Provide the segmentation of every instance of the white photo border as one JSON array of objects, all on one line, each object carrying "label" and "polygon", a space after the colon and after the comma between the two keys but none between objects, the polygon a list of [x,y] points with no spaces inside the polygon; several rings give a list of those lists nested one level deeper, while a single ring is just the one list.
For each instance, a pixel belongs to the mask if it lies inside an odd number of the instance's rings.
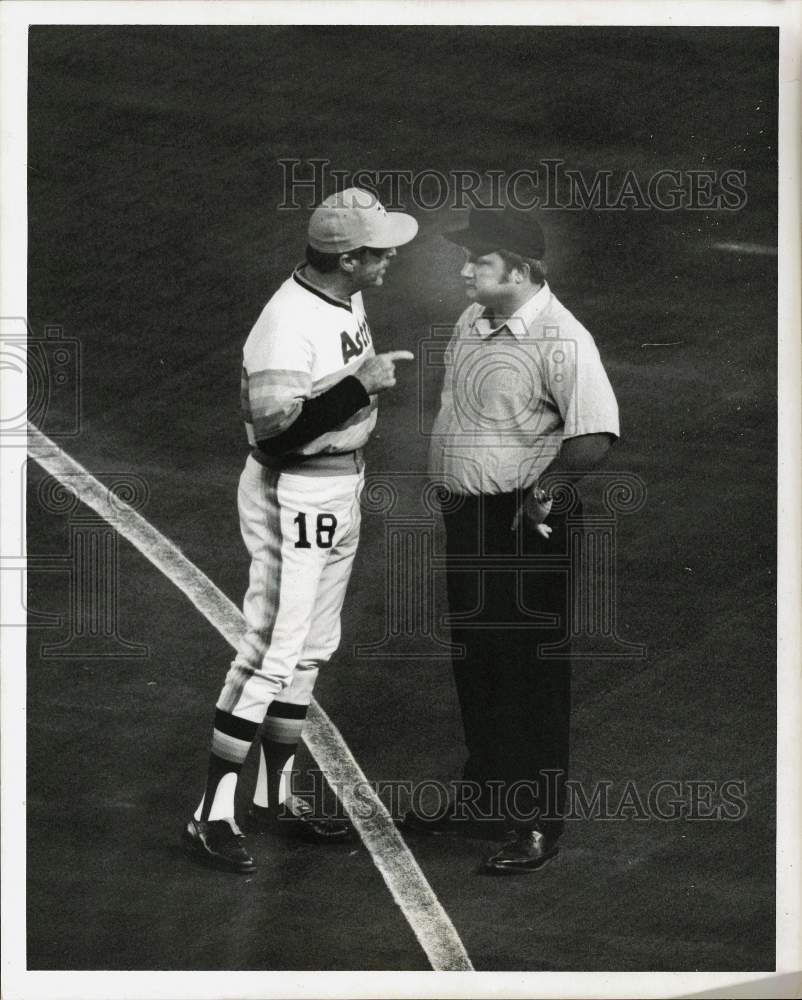
[{"label": "white photo border", "polygon": [[[136,0],[113,2],[9,2],[0,5],[0,99],[2,231],[0,290],[0,317],[27,315],[26,123],[27,29],[32,24],[442,24],[779,26],[780,30],[779,211],[779,408],[778,557],[779,606],[777,952],[777,974],[697,973],[499,973],[75,972],[26,972],[25,883],[25,672],[25,629],[2,630],[2,823],[3,996],[9,998],[94,998],[343,997],[547,997],[792,996],[802,978],[802,926],[800,922],[800,811],[802,780],[800,775],[802,563],[800,443],[802,437],[800,323],[800,66],[802,7],[799,2],[697,2],[647,3],[571,0],[532,2],[426,0],[422,2],[313,0],[261,2],[140,2]],[[18,508],[25,457],[22,447],[0,450],[3,514],[0,552],[24,554]],[[18,584],[0,577],[0,600],[5,608],[19,600]],[[26,401],[9,394],[1,402],[6,411],[23,412]]]}]

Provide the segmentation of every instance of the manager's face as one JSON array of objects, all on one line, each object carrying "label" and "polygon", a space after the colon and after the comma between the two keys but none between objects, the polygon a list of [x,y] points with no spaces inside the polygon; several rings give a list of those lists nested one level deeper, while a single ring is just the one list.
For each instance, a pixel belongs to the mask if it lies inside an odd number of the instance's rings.
[{"label": "manager's face", "polygon": [[465,248],[466,261],[459,275],[463,280],[467,297],[471,300],[486,306],[494,306],[507,299],[510,289],[508,268],[502,257],[496,252],[477,255]]},{"label": "manager's face", "polygon": [[378,287],[382,285],[387,271],[397,252],[395,247],[383,249],[364,249],[359,256],[355,258],[355,265],[352,275],[352,282],[355,291],[373,287]]}]

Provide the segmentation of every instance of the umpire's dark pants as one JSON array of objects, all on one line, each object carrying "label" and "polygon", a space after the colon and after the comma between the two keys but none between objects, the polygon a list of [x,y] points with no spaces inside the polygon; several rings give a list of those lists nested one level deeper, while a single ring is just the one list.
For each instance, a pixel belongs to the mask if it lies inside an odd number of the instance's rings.
[{"label": "umpire's dark pants", "polygon": [[[454,655],[453,664],[468,754],[462,778],[496,791],[482,799],[485,803],[495,795],[510,826],[531,827],[535,818],[551,835],[559,835],[565,799],[564,782],[569,763],[570,687],[570,660],[537,652],[540,646],[566,639],[568,580],[565,558],[567,541],[565,517],[549,516],[552,533],[548,541],[525,525],[514,532],[510,529],[522,495],[514,493],[453,498],[443,506],[447,553],[447,587],[451,615],[462,615],[463,621],[452,622],[452,641],[465,647],[464,656]],[[540,572],[536,561],[542,556],[562,556],[563,565]],[[538,613],[556,616],[556,623],[546,626],[531,617]]]}]

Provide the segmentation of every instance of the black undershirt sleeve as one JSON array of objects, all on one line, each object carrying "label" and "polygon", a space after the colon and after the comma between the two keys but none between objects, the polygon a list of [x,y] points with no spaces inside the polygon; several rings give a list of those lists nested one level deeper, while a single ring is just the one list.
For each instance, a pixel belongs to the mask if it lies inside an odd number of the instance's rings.
[{"label": "black undershirt sleeve", "polygon": [[316,397],[305,400],[300,413],[290,426],[275,436],[257,441],[258,448],[270,457],[279,457],[299,448],[323,434],[336,428],[354,414],[370,404],[370,397],[359,379],[353,376],[348,376]]}]

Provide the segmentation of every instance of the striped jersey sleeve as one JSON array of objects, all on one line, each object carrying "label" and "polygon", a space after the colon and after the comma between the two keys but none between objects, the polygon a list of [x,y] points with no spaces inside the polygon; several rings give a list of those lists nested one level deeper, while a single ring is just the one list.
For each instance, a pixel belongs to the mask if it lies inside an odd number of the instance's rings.
[{"label": "striped jersey sleeve", "polygon": [[249,443],[254,446],[257,441],[273,437],[283,432],[297,419],[305,400],[312,395],[312,372],[314,357],[310,345],[302,333],[289,326],[272,324],[268,315],[263,312],[245,346],[241,380],[241,407]]},{"label": "striped jersey sleeve", "polygon": [[276,436],[286,430],[299,417],[304,401],[311,393],[311,376],[305,372],[276,369],[266,369],[251,373],[243,365],[241,393],[242,411],[250,443]]}]

